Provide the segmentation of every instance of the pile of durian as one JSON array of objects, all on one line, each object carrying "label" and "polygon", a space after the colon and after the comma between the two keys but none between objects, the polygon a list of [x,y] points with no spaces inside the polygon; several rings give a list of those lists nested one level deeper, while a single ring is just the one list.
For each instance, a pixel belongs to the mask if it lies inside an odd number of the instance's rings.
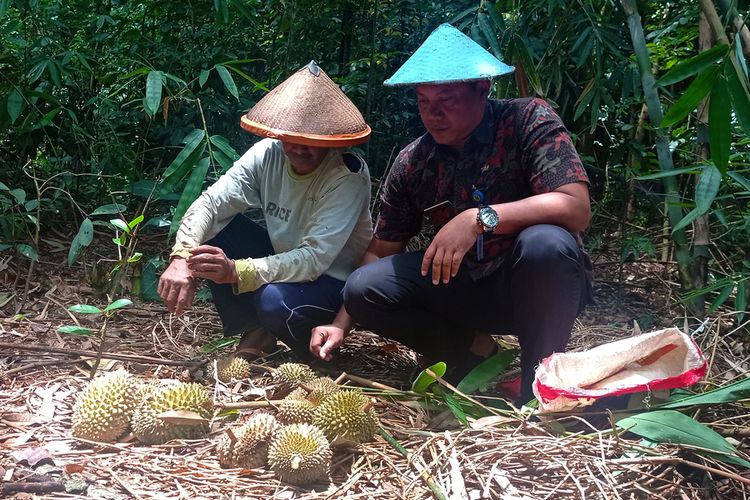
[{"label": "pile of durian", "polygon": [[[277,390],[288,393],[277,407],[275,415],[263,412],[253,414],[242,426],[227,428],[216,443],[218,462],[225,468],[247,468],[268,467],[283,481],[300,486],[328,481],[333,446],[359,444],[373,439],[380,425],[371,400],[358,391],[340,386],[329,377],[319,377],[305,364],[287,363],[279,366],[272,374]],[[170,385],[144,384],[123,369],[97,377],[84,388],[74,407],[72,432],[74,436],[91,441],[106,442],[121,439],[130,432],[143,444],[162,444],[174,439],[198,439],[207,435],[214,412],[207,388],[197,383],[178,383]],[[250,366],[228,360],[217,363],[216,377],[223,381],[238,380],[249,376]]]}]

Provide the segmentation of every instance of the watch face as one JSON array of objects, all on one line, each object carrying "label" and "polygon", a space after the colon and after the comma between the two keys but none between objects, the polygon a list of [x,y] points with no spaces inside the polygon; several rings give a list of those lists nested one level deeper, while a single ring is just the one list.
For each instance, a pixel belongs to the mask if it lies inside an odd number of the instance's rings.
[{"label": "watch face", "polygon": [[497,225],[499,221],[498,215],[492,208],[485,207],[480,210],[479,214],[479,218],[482,224],[485,228],[489,228],[494,229]]}]

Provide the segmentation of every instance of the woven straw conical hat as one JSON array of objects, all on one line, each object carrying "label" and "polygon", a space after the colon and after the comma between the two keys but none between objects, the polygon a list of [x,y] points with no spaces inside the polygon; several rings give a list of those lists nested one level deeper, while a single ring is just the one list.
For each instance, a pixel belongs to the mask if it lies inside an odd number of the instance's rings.
[{"label": "woven straw conical hat", "polygon": [[368,140],[371,130],[356,107],[341,90],[315,62],[311,61],[308,65],[299,70],[262,98],[241,120],[242,128],[257,135],[278,139],[287,142],[319,147],[344,147],[363,143]]}]

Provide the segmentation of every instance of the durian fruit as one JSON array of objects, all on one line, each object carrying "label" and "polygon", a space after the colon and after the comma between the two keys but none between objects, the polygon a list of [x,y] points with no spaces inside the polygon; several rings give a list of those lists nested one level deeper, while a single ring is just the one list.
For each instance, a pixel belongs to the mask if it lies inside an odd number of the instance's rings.
[{"label": "durian fruit", "polygon": [[316,378],[315,374],[309,366],[297,363],[283,363],[273,373],[273,381],[278,384],[282,390],[290,390],[302,383],[306,383]]},{"label": "durian fruit", "polygon": [[166,421],[157,417],[164,412],[174,410],[185,410],[195,412],[205,419],[210,418],[211,414],[209,407],[209,394],[204,386],[194,383],[178,383],[178,384],[157,388],[138,406],[133,415],[132,424],[133,432],[138,440],[146,444],[162,444],[173,439],[196,439],[205,435],[209,429],[208,423],[203,423],[190,422],[182,424]]},{"label": "durian fruit", "polygon": [[302,385],[311,391],[306,396],[307,399],[318,405],[324,401],[329,396],[342,390],[341,386],[337,384],[334,380],[329,377],[318,377]]},{"label": "durian fruit", "polygon": [[228,382],[245,379],[249,377],[251,370],[249,362],[243,358],[231,356],[217,360],[216,365],[216,374],[218,379],[223,382]]},{"label": "durian fruit", "polygon": [[333,444],[354,443],[361,443],[372,439],[378,428],[378,421],[369,399],[361,393],[349,390],[343,390],[330,396],[317,407],[313,423],[323,430],[327,437]]},{"label": "durian fruit", "polygon": [[282,400],[277,409],[277,417],[279,421],[285,424],[306,423],[312,423],[317,406],[314,402],[307,398],[307,391],[299,387],[293,391]]},{"label": "durian fruit", "polygon": [[140,386],[137,380],[125,370],[118,370],[100,376],[91,381],[83,390],[75,403],[72,419],[72,434],[77,437],[94,441],[103,442],[115,441],[128,431],[131,417],[141,398]]},{"label": "durian fruit", "polygon": [[297,485],[307,485],[314,482],[327,480],[332,455],[329,443],[324,434],[319,428],[309,424],[293,424],[281,428],[276,432],[269,447],[268,460],[269,467],[277,474],[282,481]]},{"label": "durian fruit", "polygon": [[256,413],[244,425],[232,432],[234,439],[227,433],[222,436],[217,445],[217,454],[221,466],[227,468],[234,468],[239,467],[248,469],[266,466],[270,440],[279,425],[275,417],[267,413]]}]

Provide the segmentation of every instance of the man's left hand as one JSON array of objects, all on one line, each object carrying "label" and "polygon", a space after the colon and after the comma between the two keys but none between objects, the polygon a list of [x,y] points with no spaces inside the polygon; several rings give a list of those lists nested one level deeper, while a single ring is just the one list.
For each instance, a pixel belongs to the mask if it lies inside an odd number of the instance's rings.
[{"label": "man's left hand", "polygon": [[422,275],[426,276],[431,273],[433,284],[446,283],[457,274],[464,256],[475,243],[477,238],[476,219],[477,209],[467,209],[456,216],[438,231],[426,251],[422,262],[421,271]]},{"label": "man's left hand", "polygon": [[237,283],[237,278],[234,261],[226,256],[223,250],[220,248],[208,245],[201,245],[190,250],[190,256],[187,260],[188,267],[194,277],[208,279],[218,284]]}]

